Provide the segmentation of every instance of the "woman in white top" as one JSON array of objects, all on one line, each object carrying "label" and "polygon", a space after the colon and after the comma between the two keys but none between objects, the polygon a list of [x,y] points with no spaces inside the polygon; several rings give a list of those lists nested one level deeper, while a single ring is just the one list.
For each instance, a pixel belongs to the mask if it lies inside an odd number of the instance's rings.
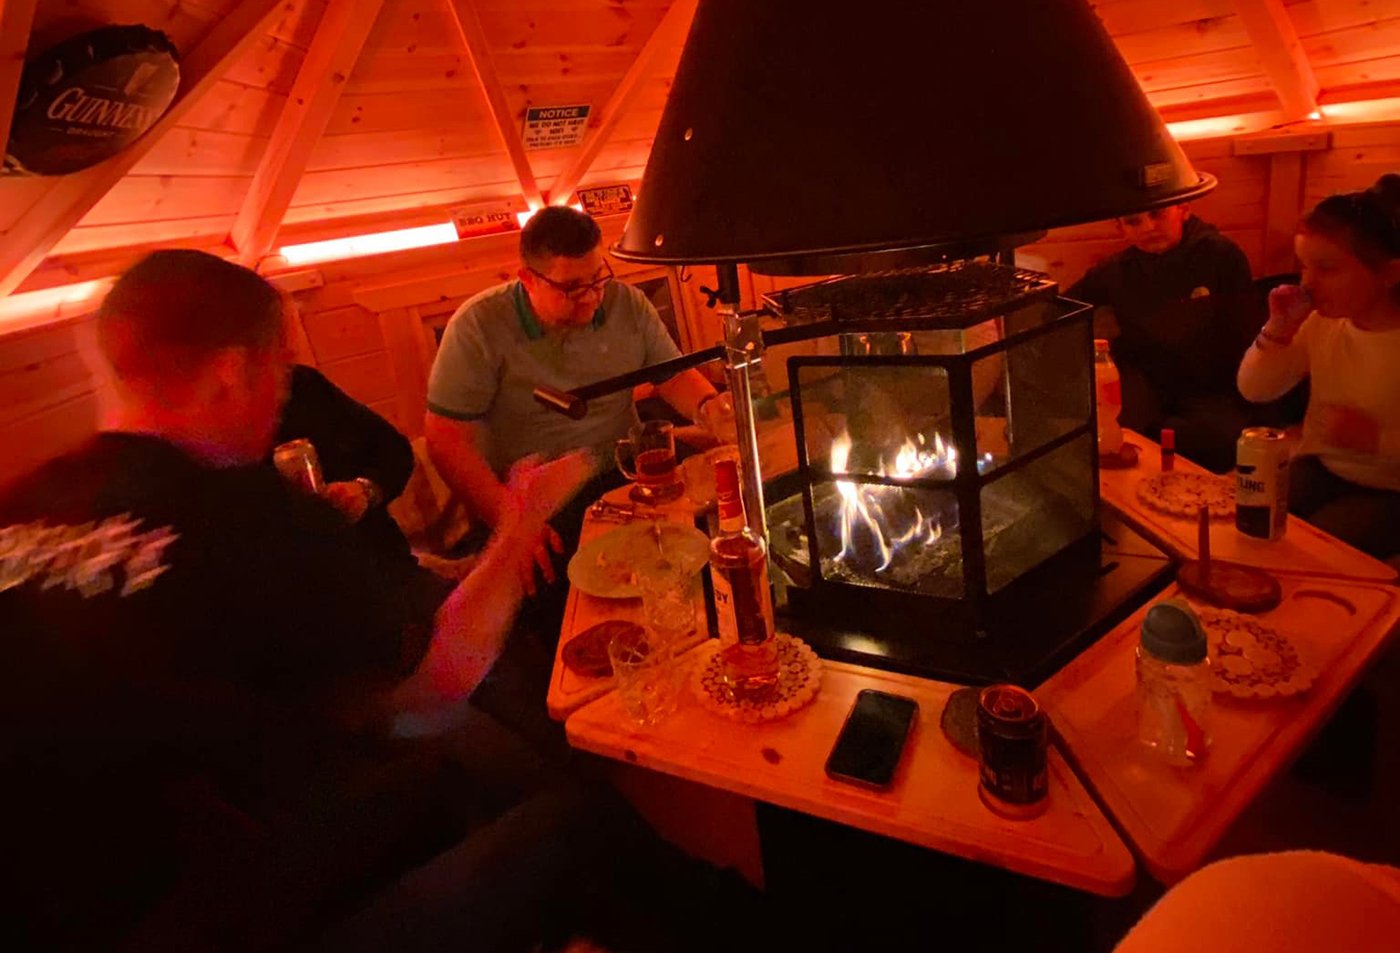
[{"label": "woman in white top", "polygon": [[1238,388],[1249,401],[1262,402],[1278,398],[1307,376],[1311,379],[1310,399],[1293,468],[1290,504],[1292,511],[1333,535],[1381,559],[1400,553],[1400,175],[1387,174],[1368,190],[1328,197],[1303,219],[1294,244],[1302,269],[1302,286],[1283,286],[1270,293],[1268,321],[1243,359],[1238,375]]}]

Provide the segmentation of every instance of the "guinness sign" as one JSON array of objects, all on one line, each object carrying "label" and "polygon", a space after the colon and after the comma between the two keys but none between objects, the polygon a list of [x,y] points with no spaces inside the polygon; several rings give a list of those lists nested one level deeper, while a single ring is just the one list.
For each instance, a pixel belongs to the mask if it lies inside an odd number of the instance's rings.
[{"label": "guinness sign", "polygon": [[161,32],[135,25],[106,27],[68,39],[25,66],[5,158],[6,171],[42,175],[60,175],[79,171],[114,155],[145,133],[168,108],[179,86],[178,54],[170,40]]}]

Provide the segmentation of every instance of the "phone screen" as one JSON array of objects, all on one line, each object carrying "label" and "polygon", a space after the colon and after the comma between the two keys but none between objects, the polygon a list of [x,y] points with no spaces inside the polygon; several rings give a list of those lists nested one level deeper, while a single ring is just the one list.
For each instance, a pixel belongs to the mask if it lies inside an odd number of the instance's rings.
[{"label": "phone screen", "polygon": [[826,770],[831,777],[881,788],[886,787],[891,783],[918,706],[912,699],[867,689],[860,692],[827,761]]}]

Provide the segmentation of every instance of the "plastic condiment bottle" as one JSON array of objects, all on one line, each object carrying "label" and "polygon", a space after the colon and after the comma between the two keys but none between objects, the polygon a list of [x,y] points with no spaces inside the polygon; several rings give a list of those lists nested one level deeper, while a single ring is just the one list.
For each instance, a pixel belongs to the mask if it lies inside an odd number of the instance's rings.
[{"label": "plastic condiment bottle", "polygon": [[1196,614],[1184,600],[1172,599],[1150,607],[1142,626],[1136,661],[1139,739],[1171,764],[1187,766],[1204,757],[1210,742],[1208,725],[1211,701],[1211,682],[1205,632]]},{"label": "plastic condiment bottle", "polygon": [[1097,410],[1097,428],[1098,448],[1100,455],[1113,455],[1119,453],[1123,444],[1123,435],[1119,420],[1122,408],[1122,395],[1120,375],[1111,357],[1108,340],[1096,339],[1094,343],[1094,373]]}]

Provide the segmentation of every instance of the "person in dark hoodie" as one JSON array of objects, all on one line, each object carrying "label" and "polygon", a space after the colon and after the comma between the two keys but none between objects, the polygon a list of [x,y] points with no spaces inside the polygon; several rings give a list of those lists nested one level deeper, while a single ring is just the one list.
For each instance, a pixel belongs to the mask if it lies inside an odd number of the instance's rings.
[{"label": "person in dark hoodie", "polygon": [[1123,425],[1156,440],[1164,427],[1175,430],[1179,453],[1219,473],[1233,467],[1235,444],[1241,430],[1251,423],[1250,407],[1237,392],[1233,373],[1264,317],[1256,303],[1249,263],[1240,248],[1213,226],[1192,215],[1187,203],[1118,218],[1119,229],[1130,246],[1094,266],[1068,290],[1067,296],[1101,307],[1096,317],[1096,336],[1108,338],[1122,379]]}]

